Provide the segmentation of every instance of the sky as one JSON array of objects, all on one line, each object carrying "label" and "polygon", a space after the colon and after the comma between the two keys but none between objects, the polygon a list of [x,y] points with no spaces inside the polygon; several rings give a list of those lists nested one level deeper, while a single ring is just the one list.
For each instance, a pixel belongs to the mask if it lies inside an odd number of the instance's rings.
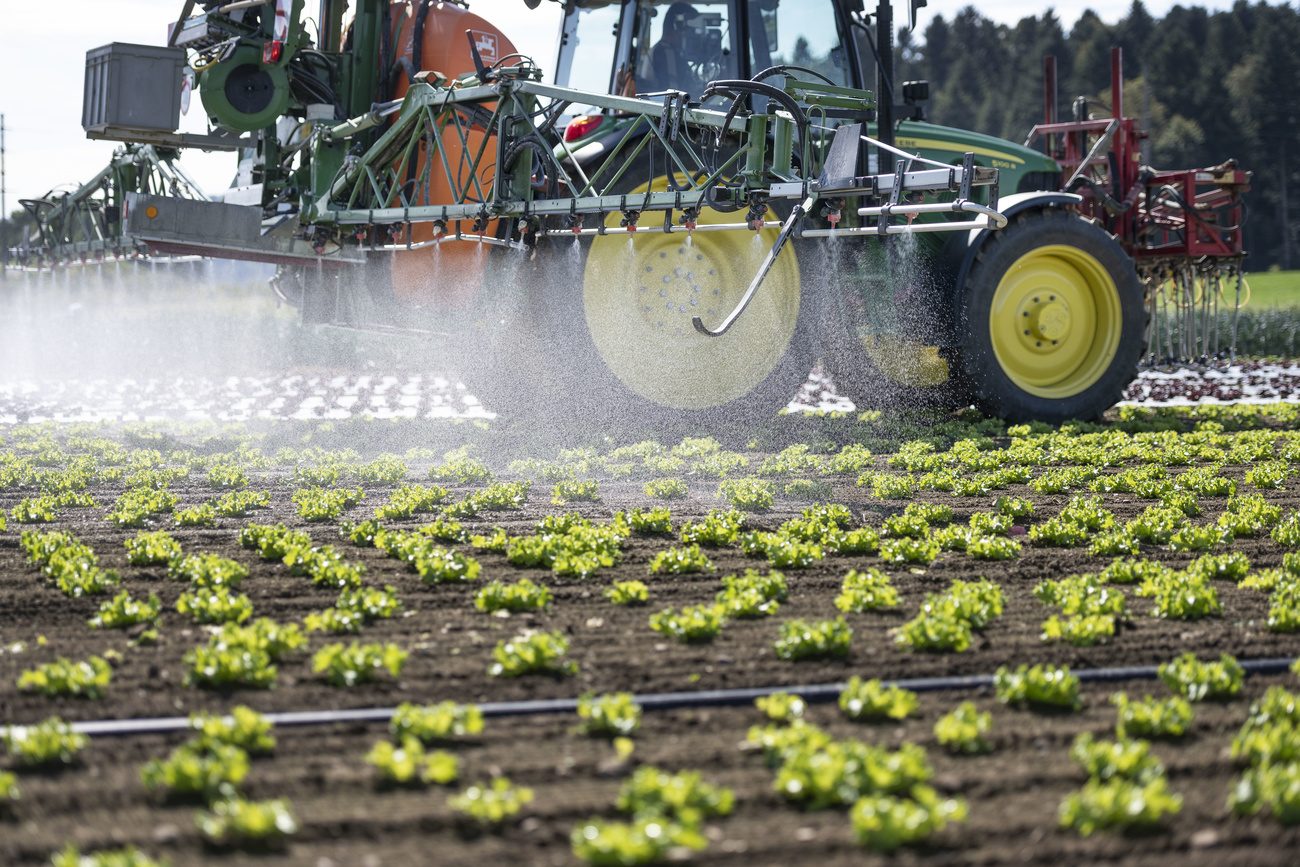
[{"label": "sky", "polygon": [[[80,124],[85,51],[114,41],[158,45],[165,44],[167,26],[181,11],[181,0],[60,0],[1,0],[0,5],[0,112],[5,119],[6,212],[16,210],[19,197],[39,197],[57,186],[82,182],[92,177],[110,161],[115,144],[86,140]],[[497,24],[521,52],[533,56],[547,69],[553,62],[561,6],[545,1],[538,10],[528,10],[521,0],[470,0],[470,10]],[[188,152],[182,163],[210,194],[228,187],[234,173],[234,155]],[[1087,8],[1094,10],[1105,22],[1116,22],[1126,14],[1132,0],[1062,0],[1052,5],[1067,31]],[[975,4],[986,17],[1008,24],[1045,11],[1049,5],[1031,0],[1001,0],[995,3]],[[919,10],[917,30],[922,30],[936,16],[953,17],[970,0],[930,0],[929,7]],[[201,111],[193,109],[182,120],[182,131],[206,132]],[[1150,14],[1161,18],[1174,4],[1174,0],[1145,0]],[[1204,6],[1213,10],[1231,8],[1231,0],[1202,0],[1183,4]],[[906,18],[902,0],[896,3],[895,20]]]}]

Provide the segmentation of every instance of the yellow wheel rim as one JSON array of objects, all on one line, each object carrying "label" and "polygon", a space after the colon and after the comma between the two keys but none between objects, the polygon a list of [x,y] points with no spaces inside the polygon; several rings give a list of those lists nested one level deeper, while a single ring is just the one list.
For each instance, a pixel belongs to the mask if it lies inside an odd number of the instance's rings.
[{"label": "yellow wheel rim", "polygon": [[863,335],[861,341],[871,360],[887,379],[909,387],[934,387],[947,382],[950,377],[950,371],[947,361],[939,355],[939,348],[904,339],[894,335],[884,334],[879,336]]},{"label": "yellow wheel rim", "polygon": [[1059,399],[1079,394],[1100,379],[1117,354],[1123,315],[1115,282],[1096,257],[1068,244],[1040,247],[1018,259],[998,283],[990,312],[989,326],[994,354],[1005,374],[1021,389],[1042,398]]},{"label": "yellow wheel rim", "polygon": [[[584,272],[583,299],[588,330],[603,361],[625,386],[654,403],[677,409],[708,409],[746,396],[776,368],[793,338],[800,307],[800,279],[794,250],[786,246],[745,312],[725,335],[714,339],[693,330],[691,317],[698,314],[709,327],[716,327],[739,301],[779,232],[773,228],[756,233],[740,230],[670,234],[659,231],[661,217],[656,212],[632,238],[619,226],[620,214],[607,218],[610,235],[594,236]],[[722,213],[705,208],[699,216],[699,225],[742,222],[745,215]],[[649,186],[655,191],[666,191],[666,179],[660,177]],[[646,191],[644,184],[627,198]]]}]

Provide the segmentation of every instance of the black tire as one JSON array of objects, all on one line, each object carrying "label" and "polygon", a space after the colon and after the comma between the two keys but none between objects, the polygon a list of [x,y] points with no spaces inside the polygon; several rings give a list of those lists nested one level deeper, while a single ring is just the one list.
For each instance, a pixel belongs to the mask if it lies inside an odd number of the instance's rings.
[{"label": "black tire", "polygon": [[[906,320],[908,315],[920,309],[923,316],[932,315],[929,304],[917,297],[917,286],[926,286],[933,264],[926,254],[892,255],[874,239],[849,240],[820,249],[823,271],[817,280],[821,360],[839,395],[851,399],[857,408],[952,409],[970,404],[970,399],[952,362],[951,349],[929,345],[908,335],[925,332],[929,322]],[[896,322],[880,320],[893,308]],[[899,243],[895,237],[885,243]]]},{"label": "black tire", "polygon": [[964,287],[965,341],[957,350],[956,363],[979,409],[1013,423],[1037,420],[1052,423],[1097,419],[1120,399],[1126,386],[1136,377],[1138,363],[1144,352],[1147,317],[1143,290],[1132,261],[1115,238],[1098,225],[1071,212],[1049,209],[1018,213],[1005,229],[990,234],[977,253]]}]

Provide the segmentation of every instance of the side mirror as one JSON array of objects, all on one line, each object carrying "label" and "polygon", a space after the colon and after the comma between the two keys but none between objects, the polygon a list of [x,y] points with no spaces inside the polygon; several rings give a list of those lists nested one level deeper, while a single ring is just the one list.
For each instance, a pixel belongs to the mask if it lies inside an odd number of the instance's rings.
[{"label": "side mirror", "polygon": [[920,80],[918,81],[908,81],[903,83],[902,88],[902,95],[905,103],[909,105],[919,101],[929,100],[929,84],[928,80]]}]

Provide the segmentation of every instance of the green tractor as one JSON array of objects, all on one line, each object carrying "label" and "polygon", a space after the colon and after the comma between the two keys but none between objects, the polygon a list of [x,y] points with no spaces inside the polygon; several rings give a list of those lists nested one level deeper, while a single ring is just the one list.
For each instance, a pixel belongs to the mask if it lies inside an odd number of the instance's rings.
[{"label": "green tractor", "polygon": [[[891,6],[883,0],[870,16],[858,0],[567,0],[554,76],[517,52],[498,28],[457,4],[424,0],[322,0],[309,14],[305,0],[187,0],[164,48],[115,44],[88,53],[84,126],[91,137],[128,142],[101,175],[77,191],[27,203],[41,225],[40,252],[47,260],[179,252],[277,263],[274,289],[310,323],[416,336],[448,348],[447,365],[494,409],[675,429],[747,425],[771,416],[789,401],[820,357],[842,391],[860,403],[970,404],[1012,421],[1095,418],[1119,399],[1145,350],[1153,286],[1176,285],[1185,262],[1240,263],[1239,200],[1245,173],[1161,175],[1138,170],[1133,122],[1120,116],[1055,124],[1055,93],[1049,94],[1045,152],[923,122],[926,83],[893,81]],[[176,164],[184,147],[232,151],[237,181],[217,197],[203,197]],[[207,135],[177,134],[178,111],[196,92],[212,127]]]},{"label": "green tractor", "polygon": [[[822,359],[840,390],[861,405],[902,402],[954,406],[974,402],[986,412],[1013,420],[1094,418],[1115,403],[1134,376],[1145,345],[1145,294],[1129,254],[1105,229],[1076,212],[1080,196],[1061,192],[1061,165],[1042,152],[991,137],[924,122],[920,104],[928,94],[927,82],[893,82],[891,5],[881,2],[872,21],[860,0],[717,0],[708,2],[571,0],[566,2],[556,83],[582,90],[701,92],[704,83],[716,79],[749,79],[775,69],[826,80],[840,87],[877,89],[878,119],[868,131],[882,145],[868,153],[869,172],[891,172],[910,155],[958,167],[969,153],[976,165],[997,169],[1002,193],[997,209],[1011,220],[1009,227],[899,236],[869,247],[797,239],[781,273],[769,277],[765,291],[792,309],[807,292],[816,295],[809,317],[816,334],[788,333],[791,343],[806,339]],[[577,118],[566,128],[566,150],[580,166],[595,162],[637,120],[607,111]],[[636,267],[657,276],[703,254],[724,266],[746,259],[749,239],[718,233],[688,252],[646,249]],[[588,322],[610,283],[598,271],[621,256],[613,240],[593,244],[587,267]],[[623,341],[610,322],[605,341],[592,329],[604,365],[614,371],[638,367],[633,341]],[[650,377],[636,387],[653,401],[672,402],[672,380]],[[758,330],[739,352],[771,355],[775,325]],[[721,376],[710,387],[716,402],[730,394],[733,382]],[[772,399],[789,392],[790,380],[773,389]]]}]

